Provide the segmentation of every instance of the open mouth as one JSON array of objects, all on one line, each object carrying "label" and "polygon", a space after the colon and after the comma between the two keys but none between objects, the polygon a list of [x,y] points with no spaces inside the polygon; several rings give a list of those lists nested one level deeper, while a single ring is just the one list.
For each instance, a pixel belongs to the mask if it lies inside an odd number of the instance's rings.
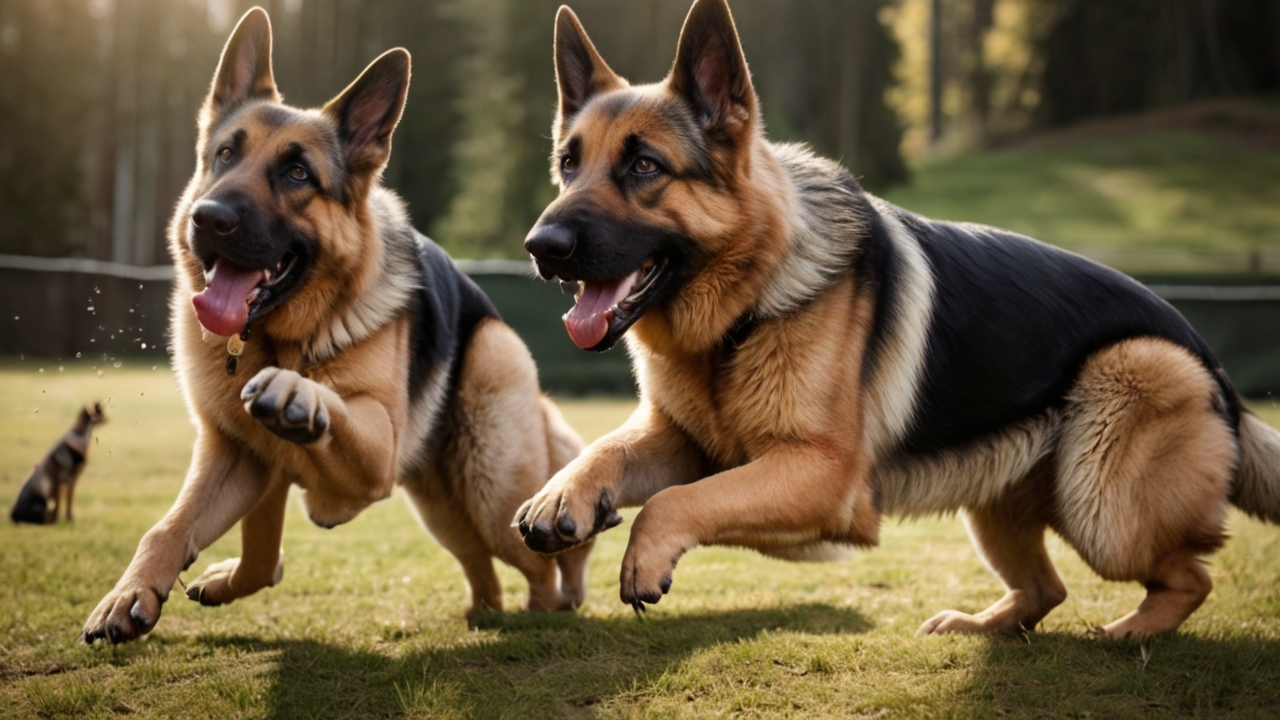
[{"label": "open mouth", "polygon": [[656,290],[668,267],[667,259],[649,258],[641,268],[618,280],[612,281],[579,280],[574,307],[562,318],[572,341],[581,349],[603,351],[612,347],[621,335],[658,300]]},{"label": "open mouth", "polygon": [[219,255],[205,269],[206,288],[191,299],[199,322],[209,331],[220,336],[230,336],[242,334],[249,322],[266,313],[272,299],[279,296],[284,281],[292,276],[299,257],[288,251],[273,267],[256,269],[242,267]]}]

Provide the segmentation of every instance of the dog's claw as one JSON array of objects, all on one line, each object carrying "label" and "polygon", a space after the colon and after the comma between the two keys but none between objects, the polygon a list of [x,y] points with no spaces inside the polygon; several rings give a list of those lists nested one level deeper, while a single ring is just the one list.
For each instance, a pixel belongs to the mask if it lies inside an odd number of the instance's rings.
[{"label": "dog's claw", "polygon": [[154,624],[146,615],[141,605],[140,601],[136,601],[130,610],[129,614],[140,632],[144,634],[148,633],[153,628]]},{"label": "dog's claw", "polygon": [[563,537],[571,540],[576,539],[576,534],[577,526],[573,519],[564,514],[556,521],[556,531]]},{"label": "dog's claw", "polygon": [[603,523],[603,531],[617,526],[623,522],[623,518],[615,511],[610,511],[610,513]]}]

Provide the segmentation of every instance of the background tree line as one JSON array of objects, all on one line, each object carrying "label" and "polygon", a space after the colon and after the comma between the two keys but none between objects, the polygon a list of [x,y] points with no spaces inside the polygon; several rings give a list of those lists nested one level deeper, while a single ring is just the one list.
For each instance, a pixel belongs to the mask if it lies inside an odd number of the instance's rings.
[{"label": "background tree line", "polygon": [[[144,265],[165,263],[164,223],[193,166],[194,119],[225,37],[249,0],[0,0],[0,253],[88,257]],[[553,192],[548,180],[549,127],[555,99],[551,47],[556,0],[259,0],[274,20],[276,77],[289,103],[313,107],[337,92],[383,49],[402,44],[414,54],[414,84],[385,180],[409,201],[417,225],[462,257],[518,257],[525,232]],[[1259,0],[940,0],[939,87],[942,146],[971,147],[1025,129],[1215,97],[1280,91],[1280,1]],[[872,190],[909,180],[904,157],[929,150],[929,24],[932,0],[733,0],[733,5],[772,138],[810,141],[820,152],[840,158]],[[689,0],[574,0],[573,6],[614,70],[636,81],[653,81],[666,74]]]}]

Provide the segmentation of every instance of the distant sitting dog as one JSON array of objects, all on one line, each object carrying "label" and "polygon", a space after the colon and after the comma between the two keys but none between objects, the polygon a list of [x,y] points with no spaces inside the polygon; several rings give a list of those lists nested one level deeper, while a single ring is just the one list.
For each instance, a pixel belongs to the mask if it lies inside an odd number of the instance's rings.
[{"label": "distant sitting dog", "polygon": [[64,506],[67,521],[72,521],[72,507],[75,485],[85,466],[89,441],[94,427],[107,421],[99,402],[81,409],[73,426],[50,451],[41,463],[35,466],[31,475],[22,488],[11,513],[13,523],[52,524],[56,522],[59,508]]},{"label": "distant sitting dog", "polygon": [[518,569],[529,580],[529,610],[571,609],[583,602],[586,547],[549,559],[526,548],[509,522],[516,508],[580,451],[581,441],[540,390],[531,354],[479,289],[439,247],[413,229],[401,201],[379,184],[410,84],[410,57],[402,48],[385,52],[340,94],[318,110],[301,110],[283,104],[272,73],[270,24],[266,12],[255,7],[243,17],[226,44],[200,119],[197,169],[176,209],[169,235],[176,276],[171,313],[174,365],[198,433],[187,478],[172,509],[142,540],[128,570],[87,619],[82,640],[128,641],[151,631],[180,572],[235,523],[241,522],[242,556],[213,564],[187,586],[187,596],[208,606],[231,602],[279,582],[283,566],[281,547],[289,487],[297,484],[309,519],[326,529],[346,522],[402,485],[426,527],[459,561],[470,585],[473,609],[502,607],[502,589],[492,561],[496,557]]},{"label": "distant sitting dog", "polygon": [[605,351],[626,335],[642,398],[629,422],[592,444],[524,507],[516,519],[529,547],[549,553],[573,547],[620,521],[614,507],[641,505],[621,568],[621,599],[639,609],[668,593],[679,557],[698,544],[735,545],[790,559],[818,559],[877,543],[881,515],[915,516],[963,511],[974,543],[1009,593],[976,615],[947,609],[924,623],[922,633],[1028,631],[1067,596],[1043,543],[1051,527],[1103,578],[1142,583],[1148,594],[1135,611],[1098,629],[1109,637],[1173,631],[1204,601],[1213,584],[1199,557],[1222,545],[1227,504],[1280,523],[1280,434],[1246,410],[1211,350],[1177,311],[1139,283],[1109,268],[1006,230],[925,219],[867,194],[846,170],[798,145],[769,143],[733,21],[724,0],[698,0],[687,17],[671,74],[659,84],[633,86],[609,69],[567,7],[558,16],[555,44],[560,100],[554,131],[553,174],[560,190],[525,241],[543,278],[580,283],[577,301],[564,323],[579,348]]}]

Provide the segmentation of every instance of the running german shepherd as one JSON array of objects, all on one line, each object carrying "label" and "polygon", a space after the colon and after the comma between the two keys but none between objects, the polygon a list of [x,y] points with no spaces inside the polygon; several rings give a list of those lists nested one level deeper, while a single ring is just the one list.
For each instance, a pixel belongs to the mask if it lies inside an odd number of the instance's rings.
[{"label": "running german shepherd", "polygon": [[48,524],[56,523],[59,510],[63,508],[66,519],[72,521],[72,506],[76,484],[86,465],[89,441],[95,426],[105,423],[106,418],[100,403],[96,402],[89,406],[82,407],[73,425],[34,469],[31,475],[23,486],[11,512],[11,520],[15,523]]},{"label": "running german shepherd", "polygon": [[177,207],[169,232],[177,280],[171,308],[175,368],[198,432],[189,474],[173,508],[143,539],[123,578],[92,612],[81,638],[129,641],[151,630],[178,575],[212,542],[241,520],[243,556],[212,565],[187,587],[187,596],[206,605],[223,604],[279,582],[282,572],[281,538],[289,485],[298,485],[310,519],[325,528],[346,522],[402,484],[427,528],[459,559],[471,588],[473,608],[502,608],[502,590],[492,564],[493,555],[521,570],[530,583],[529,609],[571,609],[583,601],[586,548],[552,560],[525,549],[509,522],[513,512],[581,449],[581,441],[539,390],[532,357],[475,284],[462,274],[443,251],[412,228],[400,200],[379,184],[410,82],[410,57],[402,48],[386,52],[344,91],[319,110],[298,110],[281,103],[271,68],[271,31],[267,13],[256,7],[241,19],[224,50],[200,119],[197,171]]},{"label": "running german shepherd", "polygon": [[1004,598],[976,615],[947,610],[924,623],[922,633],[1030,630],[1067,595],[1044,549],[1045,527],[1058,531],[1103,578],[1143,582],[1149,594],[1136,611],[1099,629],[1107,637],[1173,631],[1202,603],[1213,585],[1198,557],[1221,546],[1228,502],[1260,518],[1280,522],[1280,435],[1246,410],[1210,349],[1175,310],[1133,280],[1086,259],[997,228],[931,221],[869,196],[842,167],[799,146],[766,141],[748,68],[725,0],[697,0],[687,18],[670,75],[658,84],[633,86],[610,70],[567,7],[557,17],[555,55],[560,97],[554,128],[553,179],[561,191],[525,240],[543,278],[580,283],[576,305],[564,320],[572,340],[583,349],[606,351],[626,333],[641,391],[640,407],[624,426],[590,446],[520,510],[515,520],[529,547],[547,553],[575,547],[618,521],[614,507],[642,505],[621,567],[621,599],[639,609],[668,592],[681,554],[702,543],[743,546],[788,559],[818,559],[877,542],[881,514],[912,516],[962,511],[977,549],[1009,588]]}]

